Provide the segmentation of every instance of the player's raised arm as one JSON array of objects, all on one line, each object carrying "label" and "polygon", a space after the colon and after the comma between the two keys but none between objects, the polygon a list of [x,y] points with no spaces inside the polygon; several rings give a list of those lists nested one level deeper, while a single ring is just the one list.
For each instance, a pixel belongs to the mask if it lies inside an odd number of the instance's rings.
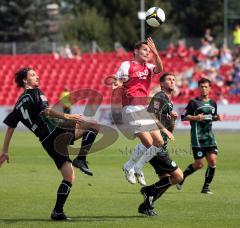
[{"label": "player's raised arm", "polygon": [[9,156],[8,151],[10,142],[15,129],[15,128],[8,127],[6,132],[5,135],[4,141],[2,149],[2,152],[0,156],[0,166],[7,160],[8,163],[9,161]]},{"label": "player's raised arm", "polygon": [[156,47],[151,37],[150,36],[147,40],[147,43],[152,52],[153,53],[156,66],[154,69],[154,73],[157,74],[163,71],[163,65],[161,59],[159,55]]}]

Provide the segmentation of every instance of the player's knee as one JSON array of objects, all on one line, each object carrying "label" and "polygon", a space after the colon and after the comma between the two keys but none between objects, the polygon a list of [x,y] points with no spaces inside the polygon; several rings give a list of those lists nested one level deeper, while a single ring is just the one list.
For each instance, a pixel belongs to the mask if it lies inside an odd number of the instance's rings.
[{"label": "player's knee", "polygon": [[160,147],[164,145],[164,141],[161,139],[154,139],[153,141],[153,145],[157,147]]},{"label": "player's knee", "polygon": [[197,161],[199,162],[195,162],[193,166],[193,167],[195,170],[200,169],[204,166],[204,163],[201,161]]},{"label": "player's knee", "polygon": [[142,143],[146,148],[150,148],[153,144],[152,145],[152,141],[148,140],[146,140],[143,142]]},{"label": "player's knee", "polygon": [[216,160],[214,159],[208,161],[208,166],[213,167],[217,166],[216,165]]},{"label": "player's knee", "polygon": [[95,134],[98,134],[100,127],[98,123],[96,122],[92,122],[89,127],[92,132],[93,130]]},{"label": "player's knee", "polygon": [[73,184],[75,180],[75,176],[74,171],[73,173],[65,176],[64,179],[72,184]]},{"label": "player's knee", "polygon": [[178,168],[171,176],[171,178],[172,184],[176,184],[181,182],[183,179],[183,174],[182,170]]},{"label": "player's knee", "polygon": [[175,182],[178,183],[182,182],[183,180],[183,174],[182,170],[179,169],[175,177]]}]

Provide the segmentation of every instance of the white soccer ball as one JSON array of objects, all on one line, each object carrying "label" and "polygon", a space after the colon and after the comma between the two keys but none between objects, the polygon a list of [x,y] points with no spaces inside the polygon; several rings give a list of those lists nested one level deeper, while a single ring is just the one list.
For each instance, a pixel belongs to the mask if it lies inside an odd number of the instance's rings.
[{"label": "white soccer ball", "polygon": [[146,13],[146,22],[149,26],[154,27],[159,27],[165,20],[165,14],[163,10],[161,8],[157,7],[153,7],[149,9],[148,9]]}]

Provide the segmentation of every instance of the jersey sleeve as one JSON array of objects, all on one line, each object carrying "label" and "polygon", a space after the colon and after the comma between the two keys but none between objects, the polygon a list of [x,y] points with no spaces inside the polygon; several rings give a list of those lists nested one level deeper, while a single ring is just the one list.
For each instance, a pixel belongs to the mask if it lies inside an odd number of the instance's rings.
[{"label": "jersey sleeve", "polygon": [[117,72],[115,75],[115,79],[120,80],[120,79],[124,79],[128,80],[129,78],[129,71],[130,65],[129,61],[126,61],[122,63]]},{"label": "jersey sleeve", "polygon": [[4,123],[8,126],[12,128],[16,128],[18,124],[18,123],[20,120],[18,116],[18,114],[15,108],[11,113],[8,114],[8,115],[3,122]]},{"label": "jersey sleeve", "polygon": [[185,111],[181,116],[181,120],[184,121],[184,118],[189,115],[194,115],[194,101],[192,100],[191,99],[185,109]]}]

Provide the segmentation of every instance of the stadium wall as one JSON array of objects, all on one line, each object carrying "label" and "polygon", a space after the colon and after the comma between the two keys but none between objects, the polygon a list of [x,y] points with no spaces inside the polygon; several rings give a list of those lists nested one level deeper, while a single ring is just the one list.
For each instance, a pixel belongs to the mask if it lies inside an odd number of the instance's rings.
[{"label": "stadium wall", "polygon": [[[240,104],[232,104],[230,105],[218,105],[218,113],[223,115],[224,116],[224,120],[222,121],[214,122],[213,127],[214,129],[221,130],[236,130],[236,131],[240,130]],[[103,124],[110,125],[112,124],[111,106],[109,105],[101,105],[98,109],[94,117],[94,119]],[[0,129],[6,128],[3,122],[4,119],[7,115],[12,110],[13,106],[3,106],[1,107],[0,108]],[[189,122],[181,122],[179,119],[177,122],[177,129],[180,130],[185,130],[190,129],[190,125]],[[84,113],[85,106],[84,105],[80,105],[78,106],[73,106],[72,109],[72,113]],[[186,104],[177,105],[176,103],[175,107],[174,105],[175,109],[179,114],[183,113],[184,109],[186,106]],[[23,125],[19,125],[19,129],[24,129]]]}]

